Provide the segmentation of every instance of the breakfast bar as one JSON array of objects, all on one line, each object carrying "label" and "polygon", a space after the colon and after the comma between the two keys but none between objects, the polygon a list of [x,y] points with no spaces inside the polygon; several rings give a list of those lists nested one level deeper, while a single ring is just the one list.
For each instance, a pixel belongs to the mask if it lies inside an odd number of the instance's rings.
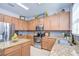
[{"label": "breakfast bar", "polygon": [[0,42],[0,55],[5,56],[3,55],[10,56],[12,55],[13,56],[20,56],[20,55],[24,56],[27,55],[25,56],[30,55],[30,49],[31,43],[29,39],[18,39],[18,41],[14,42],[12,41]]}]

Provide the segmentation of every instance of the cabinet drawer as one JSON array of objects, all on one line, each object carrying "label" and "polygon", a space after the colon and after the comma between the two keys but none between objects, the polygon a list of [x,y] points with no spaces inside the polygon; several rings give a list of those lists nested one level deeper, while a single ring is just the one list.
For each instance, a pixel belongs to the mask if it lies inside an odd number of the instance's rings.
[{"label": "cabinet drawer", "polygon": [[25,43],[24,44],[23,42],[22,47],[28,46],[26,45],[31,45],[31,42],[27,42]]},{"label": "cabinet drawer", "polygon": [[18,46],[13,46],[4,50],[4,55],[8,54],[18,49],[21,49],[21,45],[16,45]]},{"label": "cabinet drawer", "polygon": [[10,53],[6,54],[6,56],[21,56],[21,49],[18,49]]}]

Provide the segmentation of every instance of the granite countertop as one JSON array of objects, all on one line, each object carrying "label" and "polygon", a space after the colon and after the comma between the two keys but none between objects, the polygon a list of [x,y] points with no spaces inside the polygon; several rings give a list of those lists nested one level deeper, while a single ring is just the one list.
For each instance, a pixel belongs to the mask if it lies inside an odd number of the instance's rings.
[{"label": "granite countertop", "polygon": [[51,51],[50,56],[71,56],[78,55],[79,51],[77,50],[79,50],[79,46],[77,45],[72,46],[68,45],[64,45],[58,44],[58,40],[60,39],[57,39]]},{"label": "granite countertop", "polygon": [[0,50],[10,47],[16,45],[27,42],[31,41],[28,39],[18,39],[18,41],[14,42],[10,41],[4,42],[0,42]]}]

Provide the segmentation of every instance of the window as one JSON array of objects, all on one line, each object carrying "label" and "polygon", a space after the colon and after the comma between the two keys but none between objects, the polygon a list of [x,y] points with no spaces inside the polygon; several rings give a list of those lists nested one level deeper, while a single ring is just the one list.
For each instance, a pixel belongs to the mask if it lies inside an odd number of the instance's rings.
[{"label": "window", "polygon": [[79,4],[77,3],[78,4],[74,4],[72,10],[72,33],[76,35],[79,35]]}]

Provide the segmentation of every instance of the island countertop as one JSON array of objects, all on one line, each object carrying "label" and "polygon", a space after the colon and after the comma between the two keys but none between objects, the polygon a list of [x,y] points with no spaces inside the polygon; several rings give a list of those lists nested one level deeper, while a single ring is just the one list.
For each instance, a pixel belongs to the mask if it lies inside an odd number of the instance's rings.
[{"label": "island countertop", "polygon": [[[69,46],[69,45],[61,45],[61,44],[58,44],[58,41],[59,39],[57,39],[51,51],[50,56],[73,56],[76,55],[76,56],[79,55],[79,51],[78,51],[79,50],[79,45]],[[77,53],[78,52],[78,53]]]},{"label": "island countertop", "polygon": [[0,42],[0,50],[7,48],[20,44],[31,41],[28,39],[18,39],[18,41],[14,42],[10,41],[2,42]]}]

